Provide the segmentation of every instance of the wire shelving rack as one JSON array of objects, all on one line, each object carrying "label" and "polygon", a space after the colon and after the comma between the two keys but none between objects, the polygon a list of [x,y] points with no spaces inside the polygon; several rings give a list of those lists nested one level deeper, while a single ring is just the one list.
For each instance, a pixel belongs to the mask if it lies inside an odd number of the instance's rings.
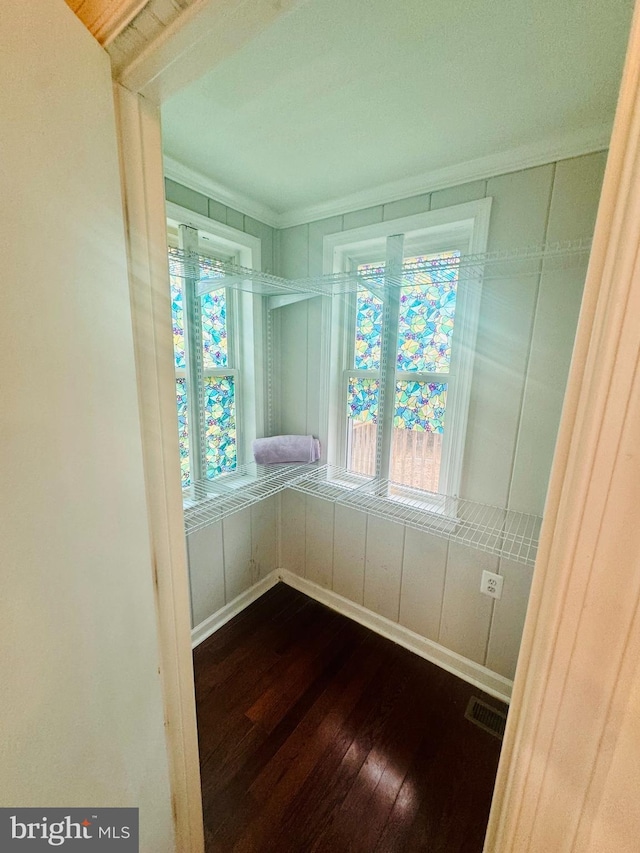
[{"label": "wire shelving rack", "polygon": [[535,561],[542,518],[534,515],[484,504],[463,498],[409,488],[386,479],[370,479],[363,482],[363,478],[335,466],[323,466],[301,475],[293,479],[289,487],[300,492],[358,510],[372,516],[397,523],[532,567]]},{"label": "wire shelving rack", "polygon": [[[491,506],[461,498],[409,489],[385,479],[365,479],[336,466],[294,465],[267,467],[250,463],[212,480],[201,480],[184,489],[185,523],[186,533],[190,534],[288,488],[362,511],[372,516],[389,520],[528,565],[535,563],[541,518],[509,509]],[[193,281],[196,299],[213,290],[230,288],[266,298],[266,309],[276,308],[299,299],[318,297],[347,297],[365,287],[384,298],[386,292],[415,283],[420,274],[435,276],[456,266],[458,281],[483,282],[514,279],[585,266],[591,246],[590,238],[567,242],[534,246],[517,249],[406,263],[394,273],[391,269],[341,273],[291,280],[217,259],[173,249],[170,253],[171,274]],[[267,356],[271,359],[270,309],[267,313]]]},{"label": "wire shelving rack", "polygon": [[[291,280],[222,260],[171,248],[170,255],[171,274],[180,278],[193,277],[194,270],[200,270],[196,291],[198,296],[227,287],[264,296],[339,296],[354,292],[369,285],[378,292],[383,292],[381,285],[381,273],[374,270],[363,272],[343,272]],[[584,238],[578,240],[545,244],[510,250],[500,250],[478,254],[464,254],[459,257],[404,264],[400,273],[394,274],[384,273],[384,288],[402,287],[415,282],[415,276],[421,273],[435,275],[456,266],[458,281],[473,279],[480,281],[541,274],[541,264],[548,270],[563,270],[585,262],[590,252],[591,240]]]},{"label": "wire shelving rack", "polygon": [[185,526],[185,533],[189,535],[265,499],[271,497],[289,486],[297,477],[305,474],[312,466],[303,464],[265,466],[249,463],[211,479],[199,480],[184,488],[183,495]]}]

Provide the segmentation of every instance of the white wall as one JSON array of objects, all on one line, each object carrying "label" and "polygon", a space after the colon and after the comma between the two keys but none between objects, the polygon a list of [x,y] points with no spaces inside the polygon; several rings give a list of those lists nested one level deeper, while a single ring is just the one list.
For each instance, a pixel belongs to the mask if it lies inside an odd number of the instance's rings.
[{"label": "white wall", "polygon": [[[276,542],[277,526],[274,501],[267,501],[216,524],[190,535],[187,539],[191,601],[192,627],[197,626],[276,567]],[[167,200],[214,220],[259,238],[261,242],[262,271],[274,273],[275,229],[217,201],[169,179],[165,179],[165,192]]]},{"label": "white wall", "polygon": [[191,596],[192,627],[199,625],[251,586],[263,578],[277,567],[277,509],[276,498],[270,498],[189,535],[187,539]]},{"label": "white wall", "polygon": [[[395,525],[300,494],[284,493],[281,497],[280,557],[272,559],[274,512],[270,505],[242,513],[189,538],[193,625],[200,623],[278,565],[332,590],[504,676],[513,678],[530,587],[531,568]],[[542,514],[587,262],[559,271],[547,262],[539,274],[484,281],[464,465],[462,496],[535,514]],[[495,251],[588,237],[593,229],[606,155],[600,152],[275,232],[275,255],[279,273],[290,278],[322,274],[323,238],[326,234],[490,196],[493,200],[488,250]],[[276,374],[273,387],[277,403],[275,432],[321,434],[321,299],[310,299],[277,310],[274,326]],[[484,568],[504,575],[503,598],[497,603],[478,592]],[[258,568],[255,563],[255,551],[262,550],[269,556]],[[267,519],[256,532],[255,513]]]},{"label": "white wall", "polygon": [[[532,571],[529,567],[452,542],[313,497],[286,490],[282,494],[281,567],[309,580],[377,613],[507,678],[513,678],[529,591]],[[502,600],[495,602],[478,592],[483,569],[501,573],[504,577]]]},{"label": "white wall", "polygon": [[[586,260],[582,266],[559,273],[543,269],[542,275],[484,281],[461,494],[469,498],[538,514],[542,512],[586,268]],[[292,278],[322,274],[322,239],[327,234],[487,197],[493,198],[488,251],[506,250],[591,236],[607,153],[601,152],[468,184],[275,232],[279,274]],[[321,386],[320,339],[321,299],[314,299],[279,310],[281,375],[277,390],[281,394],[280,432],[320,432],[321,418],[317,388]]]},{"label": "white wall", "polygon": [[3,353],[0,461],[3,482],[0,538],[2,574],[0,804],[4,806],[139,806],[143,852],[174,851],[171,803],[164,732],[149,535],[146,510],[112,86],[109,59],[62,0],[11,0],[3,5],[0,112],[5,119],[2,132],[3,264]]},{"label": "white wall", "polygon": [[[282,566],[335,591],[507,677],[513,676],[531,581],[531,568],[457,545],[339,508],[315,499],[283,494]],[[542,514],[587,263],[559,272],[547,264],[540,275],[484,281],[461,495],[482,502]],[[572,240],[592,234],[606,155],[597,153],[287,229],[276,234],[280,273],[290,278],[322,274],[322,238],[326,234],[489,196],[493,198],[488,250],[514,249],[549,242]],[[280,410],[279,432],[321,433],[321,420],[318,389],[321,385],[320,342],[321,299],[311,299],[279,310]],[[502,600],[494,603],[479,592],[482,569],[501,572],[505,578]]]}]

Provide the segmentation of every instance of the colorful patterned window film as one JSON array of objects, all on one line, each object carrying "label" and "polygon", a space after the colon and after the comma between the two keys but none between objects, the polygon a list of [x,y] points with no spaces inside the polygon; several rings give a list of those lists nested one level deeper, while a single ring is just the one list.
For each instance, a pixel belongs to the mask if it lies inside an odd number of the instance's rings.
[{"label": "colorful patterned window film", "polygon": [[227,315],[226,295],[224,290],[218,290],[201,296],[203,363],[203,369],[226,367],[228,363],[228,345],[226,321]]},{"label": "colorful patterned window film", "polygon": [[380,366],[383,304],[381,299],[372,294],[368,289],[360,288],[357,293],[356,306],[356,334],[354,368],[359,369],[369,369],[378,370]]},{"label": "colorful patterned window film", "polygon": [[[431,256],[422,256],[406,259],[404,280],[412,283],[401,288],[399,320],[399,331],[397,367],[400,371],[435,372],[446,372],[450,369],[451,347],[454,323],[460,252],[447,252]],[[407,263],[413,265],[415,270],[406,272]],[[424,268],[424,264],[431,264],[432,268]]]},{"label": "colorful patterned window film", "polygon": [[187,393],[186,378],[176,378],[177,411],[178,415],[179,450],[182,486],[190,485],[189,433],[188,428]]},{"label": "colorful patterned window film", "polygon": [[205,377],[204,384],[205,459],[207,479],[236,468],[237,460],[237,444],[234,377],[226,377]]},{"label": "colorful patterned window film", "polygon": [[[396,395],[393,428],[412,429],[440,433],[444,431],[444,419],[446,404],[447,384],[410,381],[399,381],[396,385]],[[357,423],[377,423],[378,411],[379,380],[360,377],[349,377],[347,413],[349,419]]]},{"label": "colorful patterned window film", "polygon": [[[378,370],[380,366],[380,361],[382,337],[382,320],[383,304],[381,299],[375,295],[363,284],[358,289],[356,299],[356,333],[354,367],[358,369],[369,369]],[[384,264],[379,262],[374,264],[362,264],[358,266],[357,271],[359,275],[366,275],[368,280],[379,286],[384,283]]]},{"label": "colorful patterned window film", "polygon": [[396,385],[396,399],[393,425],[395,429],[405,429],[431,432],[440,434],[444,433],[444,424],[446,404],[447,383],[432,383],[412,381],[399,381]]},{"label": "colorful patterned window film", "polygon": [[360,377],[350,377],[348,385],[348,438],[347,469],[352,472],[368,476],[374,476],[375,468],[379,390],[379,380]]},{"label": "colorful patterned window film", "polygon": [[[205,459],[205,474],[209,479],[221,473],[235,469],[237,462],[237,440],[234,379],[230,376],[217,377],[205,376],[203,380],[203,412]],[[184,264],[178,251],[169,248],[169,258],[174,347],[179,446],[182,486],[189,485],[191,481],[190,458],[190,439],[188,419],[187,396],[190,391],[184,373],[187,368],[187,355],[185,345],[185,327],[187,323],[184,307]],[[200,300],[202,323],[202,367],[205,372],[228,366],[227,308],[226,292],[222,289],[203,295]],[[217,278],[220,274],[219,265],[200,258],[200,278]]]},{"label": "colorful patterned window film", "polygon": [[357,423],[377,423],[379,386],[379,380],[359,377],[349,377],[347,413],[350,420]]},{"label": "colorful patterned window film", "polygon": [[186,365],[185,352],[184,317],[184,309],[182,285],[182,280],[176,275],[171,274],[170,278],[173,336],[175,364],[175,369],[185,369]]}]

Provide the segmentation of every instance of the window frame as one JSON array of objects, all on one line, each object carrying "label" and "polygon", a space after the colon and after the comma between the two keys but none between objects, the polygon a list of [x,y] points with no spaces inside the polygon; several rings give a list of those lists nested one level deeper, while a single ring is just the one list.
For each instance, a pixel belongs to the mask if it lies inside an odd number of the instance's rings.
[{"label": "window frame", "polygon": [[[236,431],[236,466],[242,465],[251,459],[251,443],[264,429],[264,390],[266,379],[261,359],[257,357],[264,338],[264,315],[261,300],[249,293],[240,292],[234,288],[224,288],[227,312],[227,340],[228,366],[203,369],[203,377],[233,376]],[[187,225],[198,231],[198,249],[204,256],[225,259],[244,267],[261,269],[261,239],[167,201],[166,212],[168,247],[178,248],[178,225]],[[198,426],[198,433],[195,439],[192,424],[188,422],[190,470],[194,472],[194,455],[201,452],[203,441],[201,422]],[[176,377],[186,377],[187,396],[193,387],[188,358],[185,369],[174,369]],[[185,339],[187,339],[186,326],[191,320],[184,305]]]},{"label": "window frame", "polygon": [[[372,263],[386,257],[386,238],[399,234],[405,234],[403,257],[434,254],[445,251],[459,250],[463,256],[486,253],[491,205],[491,197],[480,200],[333,234],[325,235],[323,243],[323,264],[325,273],[337,273],[346,271],[361,263]],[[460,493],[477,331],[480,311],[481,291],[481,270],[473,286],[468,286],[469,276],[463,274],[458,285],[454,339],[451,362],[448,374],[394,371],[394,377],[387,377],[387,394],[391,388],[395,400],[395,382],[401,380],[447,382],[447,420],[453,427],[444,429],[439,492],[456,496]],[[356,296],[354,292],[344,299],[335,300],[330,323],[334,333],[326,374],[329,378],[326,394],[328,399],[326,433],[329,463],[344,468],[347,458],[347,429],[346,406],[348,377],[366,374],[372,378],[381,371],[359,371],[353,367]],[[380,474],[385,480],[391,475],[388,471]]]}]

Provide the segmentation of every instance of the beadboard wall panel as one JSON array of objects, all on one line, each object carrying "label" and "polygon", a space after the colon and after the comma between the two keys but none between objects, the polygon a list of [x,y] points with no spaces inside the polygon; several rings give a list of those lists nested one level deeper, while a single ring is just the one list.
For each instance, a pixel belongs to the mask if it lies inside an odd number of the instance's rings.
[{"label": "beadboard wall panel", "polygon": [[[573,334],[568,334],[577,324],[587,267],[587,258],[579,266],[561,270],[552,261],[543,264],[535,316],[510,493],[509,505],[527,512],[541,512],[544,503],[573,346]],[[606,162],[605,152],[562,162],[557,164],[546,239],[550,242],[574,240],[593,231],[600,187]]]},{"label": "beadboard wall panel", "polygon": [[[307,345],[302,350],[299,346],[299,339],[302,334],[306,344],[310,336],[308,312],[310,299],[289,305],[277,310],[276,326],[278,331],[279,347],[276,356],[278,366],[277,371],[277,391],[279,405],[276,417],[275,430],[276,434],[308,434],[309,395],[313,390],[308,387],[309,350]],[[295,352],[295,359],[288,356],[290,352]]]},{"label": "beadboard wall panel", "polygon": [[323,275],[323,237],[327,234],[334,233],[343,230],[343,216],[335,216],[326,219],[313,222],[308,225],[308,276],[319,276]]},{"label": "beadboard wall panel", "polygon": [[191,534],[187,539],[187,547],[189,566],[192,620],[192,626],[197,625],[224,606],[227,601],[225,593],[225,576],[222,537],[222,521]]},{"label": "beadboard wall panel", "polygon": [[[539,281],[539,277],[528,275],[486,280],[483,285],[464,459],[461,493],[465,498],[503,507],[507,503],[520,415]],[[487,195],[493,198],[489,235],[488,252],[544,243],[555,166],[550,165],[488,180]]]},{"label": "beadboard wall panel", "polygon": [[438,642],[447,648],[480,664],[485,664],[487,644],[489,637],[494,600],[480,593],[481,578],[483,570],[498,572],[498,558],[455,542],[450,542],[442,607],[441,623]]},{"label": "beadboard wall panel", "polygon": [[408,527],[405,534],[399,623],[432,641],[438,642],[445,582],[449,545],[448,541]]},{"label": "beadboard wall panel", "polygon": [[364,585],[367,527],[367,514],[348,507],[336,508],[334,522],[333,563],[333,591],[361,605],[364,603]]},{"label": "beadboard wall panel", "polygon": [[277,231],[277,237],[279,248],[279,267],[277,274],[289,279],[303,278],[309,275],[309,225],[305,224]]},{"label": "beadboard wall panel", "polygon": [[258,580],[253,570],[252,559],[251,508],[235,513],[223,520],[223,544],[226,602],[232,600]]},{"label": "beadboard wall panel", "polygon": [[[280,552],[279,566],[374,612],[509,679],[513,678],[533,569],[396,523],[370,516],[363,512],[286,489],[281,495]],[[504,574],[503,599],[495,601],[479,593],[482,572],[486,570]]]},{"label": "beadboard wall panel", "polygon": [[277,495],[187,536],[187,547],[192,609],[192,627],[199,625],[277,567]]},{"label": "beadboard wall panel", "polygon": [[[540,514],[544,506],[544,499],[584,277],[583,270],[566,271],[559,276],[541,267],[537,274],[484,283],[478,346],[465,455],[462,496]],[[337,506],[334,515],[331,557],[334,591],[504,676],[513,677],[533,569],[477,551]],[[283,266],[280,272],[308,269],[312,258],[315,275],[324,234],[371,222],[491,196],[493,205],[489,237],[489,250],[509,249],[588,236],[592,231],[606,154],[598,153],[436,192],[400,203],[345,215],[339,230],[340,217],[290,229],[280,244]],[[306,312],[300,307],[283,309],[279,357],[290,366],[283,373],[283,426],[305,426],[306,433],[322,434],[318,407],[309,400],[321,371],[317,332],[321,317],[316,300],[307,300]],[[315,545],[309,546],[304,532],[310,517],[301,495],[282,494],[282,567],[304,576]],[[502,600],[495,602],[479,592],[482,570],[501,572],[505,577]],[[321,568],[314,555],[313,576],[327,579],[330,567]],[[306,375],[309,385],[292,390],[291,384]],[[292,248],[301,253],[296,261],[286,256]]]},{"label": "beadboard wall panel", "polygon": [[273,498],[257,503],[251,507],[251,558],[254,569],[256,580],[261,580],[278,567],[277,550],[277,527],[278,523],[277,498]]},{"label": "beadboard wall panel", "polygon": [[[530,568],[311,497],[288,491],[274,499],[224,521],[220,531],[196,537],[190,547],[194,620],[210,615],[276,566],[285,568],[508,678],[513,677],[532,575]],[[463,496],[541,514],[582,288],[583,270],[554,271],[541,266],[538,274],[485,283],[464,465]],[[321,273],[323,235],[371,222],[490,196],[494,199],[488,249],[507,249],[586,236],[592,229],[606,155],[594,154],[409,199],[276,232],[273,244],[282,274],[292,277]],[[321,348],[322,298],[315,298],[278,309],[275,327],[276,432],[321,434]],[[502,599],[495,602],[479,592],[482,570],[499,571],[505,577]],[[279,546],[274,531],[279,518]],[[221,577],[225,585],[222,606]]]},{"label": "beadboard wall panel", "polygon": [[481,199],[487,196],[487,180],[480,180],[437,191],[431,193],[430,210],[434,210],[467,202]]},{"label": "beadboard wall panel", "polygon": [[499,570],[504,579],[501,599],[495,601],[485,664],[488,668],[503,675],[513,680],[518,656],[519,646],[514,640],[522,635],[532,578],[532,571],[529,567],[501,558]]},{"label": "beadboard wall panel", "polygon": [[383,210],[383,221],[387,221],[421,213],[428,212],[431,208],[431,194],[427,193],[409,198],[396,201],[384,205]]},{"label": "beadboard wall panel", "polygon": [[370,518],[367,527],[364,588],[364,606],[376,613],[397,622],[399,614],[405,527],[392,522],[377,518]]},{"label": "beadboard wall panel", "polygon": [[279,497],[280,501],[280,522],[279,526],[280,540],[279,567],[286,568],[302,577],[306,575],[306,496],[286,489]]},{"label": "beadboard wall panel", "polygon": [[[307,361],[307,376],[306,380],[307,396],[305,434],[319,435],[319,425],[323,419],[323,397],[321,391],[324,384],[322,357],[310,357]],[[306,301],[307,309],[308,338],[309,353],[322,353],[323,337],[323,302],[328,301],[321,297],[316,297]],[[322,452],[326,453],[326,448],[322,448]]]},{"label": "beadboard wall panel", "polygon": [[[536,410],[538,399],[524,409],[529,367],[535,366],[538,352],[550,352],[544,336],[534,341],[534,331],[547,321],[541,315],[536,323],[536,311],[546,312],[546,304],[540,297],[543,279],[538,275],[526,275],[509,281],[488,279],[484,284],[461,489],[463,497],[538,513],[543,511],[547,475],[559,419],[557,401]],[[300,276],[319,273],[323,235],[403,215],[458,204],[488,196],[493,198],[488,250],[514,249],[550,241],[588,236],[592,232],[606,154],[602,152],[471,183],[279,231],[280,275]],[[280,309],[283,336],[277,348],[283,371],[276,383],[282,391],[282,432],[296,431],[304,425],[304,432],[322,436],[323,429],[316,384],[322,380],[318,333],[321,321],[321,299],[307,301],[306,321],[303,308]],[[564,389],[575,327],[575,308],[554,315],[558,328],[555,337],[562,340],[564,349],[553,371],[554,385]],[[584,270],[572,271],[576,285],[560,283],[568,303],[579,303]],[[531,448],[531,441],[537,433],[541,447]],[[303,363],[307,374],[307,382],[301,381]],[[545,418],[534,419],[536,411]],[[514,490],[514,471],[518,480]]]},{"label": "beadboard wall panel", "polygon": [[306,535],[306,561],[305,578],[325,588],[332,588],[333,572],[334,503],[315,498],[306,495],[306,519],[305,523]]}]

